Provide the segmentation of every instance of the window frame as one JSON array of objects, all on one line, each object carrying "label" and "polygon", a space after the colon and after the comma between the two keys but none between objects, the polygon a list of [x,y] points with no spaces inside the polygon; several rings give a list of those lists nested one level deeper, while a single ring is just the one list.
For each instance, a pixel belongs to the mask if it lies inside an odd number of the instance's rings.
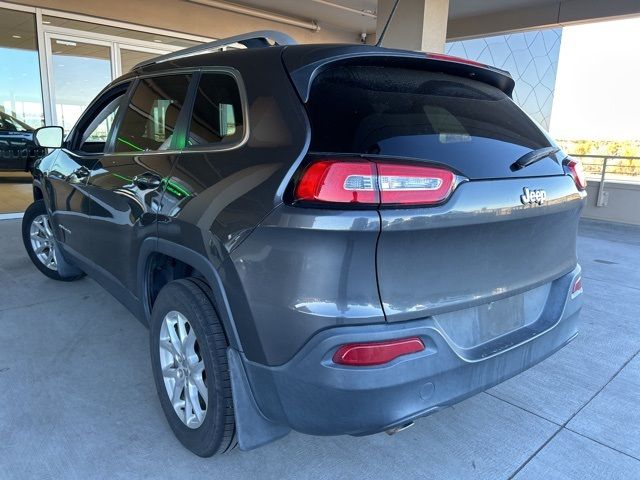
[{"label": "window frame", "polygon": [[[104,155],[117,156],[142,156],[164,154],[169,154],[228,151],[240,148],[247,143],[250,131],[248,117],[248,103],[246,89],[240,72],[234,68],[222,66],[203,66],[199,67],[178,68],[139,75],[122,81],[132,81],[124,100],[126,107],[120,109],[116,118],[106,146]],[[119,130],[120,126],[139,81],[148,78],[170,75],[178,75],[187,73],[192,75],[185,99],[174,130],[175,134],[169,149],[140,152],[115,152],[115,133]],[[214,144],[203,146],[187,148],[176,145],[177,139],[182,135],[186,139],[190,125],[197,92],[202,73],[220,73],[230,75],[235,81],[239,92],[244,130],[242,138],[236,142],[219,145]]]},{"label": "window frame", "polygon": [[236,149],[242,146],[248,141],[249,133],[248,108],[248,103],[244,83],[240,74],[236,69],[228,67],[203,67],[198,70],[198,75],[191,80],[194,84],[193,93],[188,106],[189,114],[184,127],[185,139],[188,139],[191,123],[193,117],[195,102],[202,77],[209,74],[227,75],[233,79],[238,90],[240,102],[240,110],[242,113],[242,121],[243,132],[242,136],[234,142],[222,142],[190,147],[186,145],[180,150],[185,153],[196,152],[221,151],[226,151]]}]

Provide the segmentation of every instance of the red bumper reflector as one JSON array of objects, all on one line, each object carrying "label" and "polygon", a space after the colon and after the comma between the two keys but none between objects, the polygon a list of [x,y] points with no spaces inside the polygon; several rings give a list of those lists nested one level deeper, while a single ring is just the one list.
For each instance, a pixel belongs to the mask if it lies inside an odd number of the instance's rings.
[{"label": "red bumper reflector", "polygon": [[574,282],[572,289],[571,295],[572,297],[573,298],[583,292],[581,277],[578,277]]},{"label": "red bumper reflector", "polygon": [[333,356],[333,360],[336,364],[355,366],[368,366],[384,364],[389,362],[400,356],[423,351],[425,347],[421,339],[417,337],[403,339],[379,342],[361,343],[348,344],[340,347]]}]

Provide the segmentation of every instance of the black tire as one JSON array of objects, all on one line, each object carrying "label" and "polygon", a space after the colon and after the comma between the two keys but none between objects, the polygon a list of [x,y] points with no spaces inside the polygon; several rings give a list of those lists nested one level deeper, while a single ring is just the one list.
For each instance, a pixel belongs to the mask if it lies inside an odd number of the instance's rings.
[{"label": "black tire", "polygon": [[[154,304],[150,324],[150,343],[152,370],[160,402],[168,422],[178,440],[189,450],[199,456],[206,457],[227,452],[235,446],[235,421],[227,354],[228,343],[222,326],[211,300],[211,292],[204,281],[193,278],[172,281],[162,288]],[[166,314],[173,311],[180,312],[188,321],[189,325],[195,332],[197,339],[198,353],[204,363],[206,376],[204,382],[207,388],[208,401],[204,420],[196,429],[186,425],[175,410],[165,386],[160,357],[160,342],[161,330]]]},{"label": "black tire", "polygon": [[[38,270],[48,277],[55,280],[62,281],[73,281],[81,278],[85,275],[82,273],[75,273],[71,275],[62,276],[56,267],[52,268],[45,265],[35,252],[32,244],[30,230],[35,219],[42,216],[49,217],[43,200],[37,200],[28,207],[24,214],[22,222],[22,237],[25,248],[31,260]],[[47,248],[55,249],[55,239],[50,239],[51,246]],[[80,271],[73,268],[74,272]],[[59,261],[63,260],[58,258]]]}]

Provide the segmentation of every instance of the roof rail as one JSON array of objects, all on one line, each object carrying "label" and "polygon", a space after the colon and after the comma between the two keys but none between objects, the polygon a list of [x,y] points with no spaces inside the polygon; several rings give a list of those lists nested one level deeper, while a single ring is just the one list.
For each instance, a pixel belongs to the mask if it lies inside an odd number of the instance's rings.
[{"label": "roof rail", "polygon": [[271,46],[270,40],[276,45],[293,45],[298,44],[293,38],[286,34],[278,31],[268,30],[261,30],[225,38],[211,42],[183,49],[153,58],[139,63],[134,66],[132,70],[146,66],[195,55],[209,52],[227,46],[238,43],[243,45],[247,48],[255,48]]}]

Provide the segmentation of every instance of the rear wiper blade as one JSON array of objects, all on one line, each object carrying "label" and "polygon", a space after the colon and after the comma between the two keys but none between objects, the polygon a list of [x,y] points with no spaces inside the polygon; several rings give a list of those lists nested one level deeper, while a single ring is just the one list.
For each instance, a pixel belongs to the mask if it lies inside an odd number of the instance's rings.
[{"label": "rear wiper blade", "polygon": [[524,168],[538,161],[550,156],[554,155],[560,151],[560,148],[556,147],[544,147],[527,153],[522,156],[511,165],[511,170],[514,171]]}]

